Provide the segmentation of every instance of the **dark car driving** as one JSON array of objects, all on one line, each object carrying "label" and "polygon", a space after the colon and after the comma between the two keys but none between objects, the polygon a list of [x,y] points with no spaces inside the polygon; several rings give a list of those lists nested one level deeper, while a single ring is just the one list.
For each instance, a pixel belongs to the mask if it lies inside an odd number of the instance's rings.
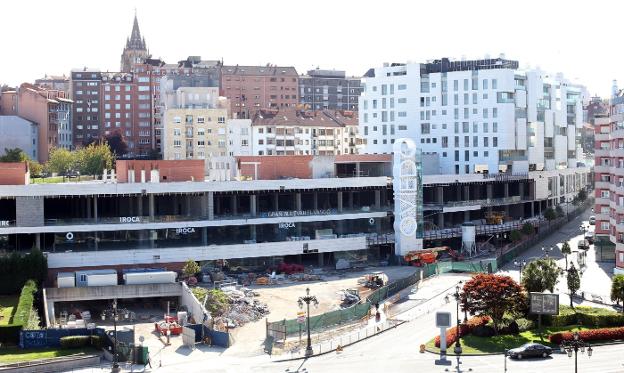
[{"label": "dark car driving", "polygon": [[550,347],[546,346],[536,343],[527,343],[517,348],[511,349],[507,352],[509,357],[519,359],[531,357],[547,357],[552,354],[552,350]]}]

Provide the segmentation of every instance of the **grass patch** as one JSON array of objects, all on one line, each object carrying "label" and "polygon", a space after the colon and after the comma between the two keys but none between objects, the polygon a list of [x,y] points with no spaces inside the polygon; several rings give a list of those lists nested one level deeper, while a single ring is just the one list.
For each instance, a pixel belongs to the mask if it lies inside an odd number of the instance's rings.
[{"label": "grass patch", "polygon": [[62,176],[56,176],[44,178],[31,178],[31,184],[50,184],[66,182],[72,182],[89,181],[94,180],[94,177],[90,175],[80,175],[82,176],[71,178],[66,176],[64,181]]},{"label": "grass patch", "polygon": [[12,295],[10,296],[0,296],[0,325],[8,325],[12,318],[16,308],[18,301],[18,295]]},{"label": "grass patch", "polygon": [[82,353],[95,353],[97,352],[94,348],[72,349],[57,349],[53,348],[24,350],[17,347],[1,348],[0,351],[0,364],[6,364],[52,358]]},{"label": "grass patch", "polygon": [[[544,327],[542,333],[542,339],[536,329],[523,332],[516,335],[501,335],[490,337],[479,337],[472,335],[462,336],[461,340],[462,350],[464,354],[476,354],[503,353],[505,349],[515,348],[529,342],[537,342],[548,346],[555,347],[549,343],[548,336],[553,333],[564,331],[577,331],[591,329],[583,326],[569,326],[565,327]],[[435,347],[434,338],[426,344],[427,350],[439,353],[439,348]],[[454,345],[447,348],[447,355],[454,355],[453,350]]]}]

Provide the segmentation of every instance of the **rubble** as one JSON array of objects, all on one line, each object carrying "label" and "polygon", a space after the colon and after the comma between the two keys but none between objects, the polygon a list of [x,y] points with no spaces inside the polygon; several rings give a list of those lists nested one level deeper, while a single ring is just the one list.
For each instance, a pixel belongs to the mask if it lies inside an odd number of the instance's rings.
[{"label": "rubble", "polygon": [[228,298],[228,301],[230,305],[225,313],[219,317],[215,319],[216,324],[233,328],[241,326],[247,323],[259,320],[270,313],[268,305],[253,298],[259,295],[257,292],[246,288],[242,288],[239,290],[229,290],[224,292]]}]

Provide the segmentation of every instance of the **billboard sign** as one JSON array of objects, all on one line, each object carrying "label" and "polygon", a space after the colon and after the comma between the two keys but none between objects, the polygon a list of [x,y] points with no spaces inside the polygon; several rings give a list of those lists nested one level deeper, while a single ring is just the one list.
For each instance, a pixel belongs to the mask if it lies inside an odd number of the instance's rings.
[{"label": "billboard sign", "polygon": [[547,315],[557,315],[559,312],[559,294],[542,293],[532,292],[530,294],[530,314]]}]

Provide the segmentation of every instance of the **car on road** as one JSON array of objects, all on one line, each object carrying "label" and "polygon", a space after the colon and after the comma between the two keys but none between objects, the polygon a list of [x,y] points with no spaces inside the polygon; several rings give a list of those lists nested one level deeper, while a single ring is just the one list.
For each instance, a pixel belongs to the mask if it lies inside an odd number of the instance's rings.
[{"label": "car on road", "polygon": [[586,240],[589,244],[593,244],[594,242],[594,231],[589,231],[589,230],[585,232],[584,236],[584,240]]},{"label": "car on road", "polygon": [[553,351],[550,347],[537,343],[527,343],[519,347],[508,350],[508,357],[513,358],[520,359],[534,357],[541,357],[545,358],[551,355]]},{"label": "car on road", "polygon": [[593,215],[589,217],[589,224],[591,225],[595,225],[596,219],[597,218]]}]

